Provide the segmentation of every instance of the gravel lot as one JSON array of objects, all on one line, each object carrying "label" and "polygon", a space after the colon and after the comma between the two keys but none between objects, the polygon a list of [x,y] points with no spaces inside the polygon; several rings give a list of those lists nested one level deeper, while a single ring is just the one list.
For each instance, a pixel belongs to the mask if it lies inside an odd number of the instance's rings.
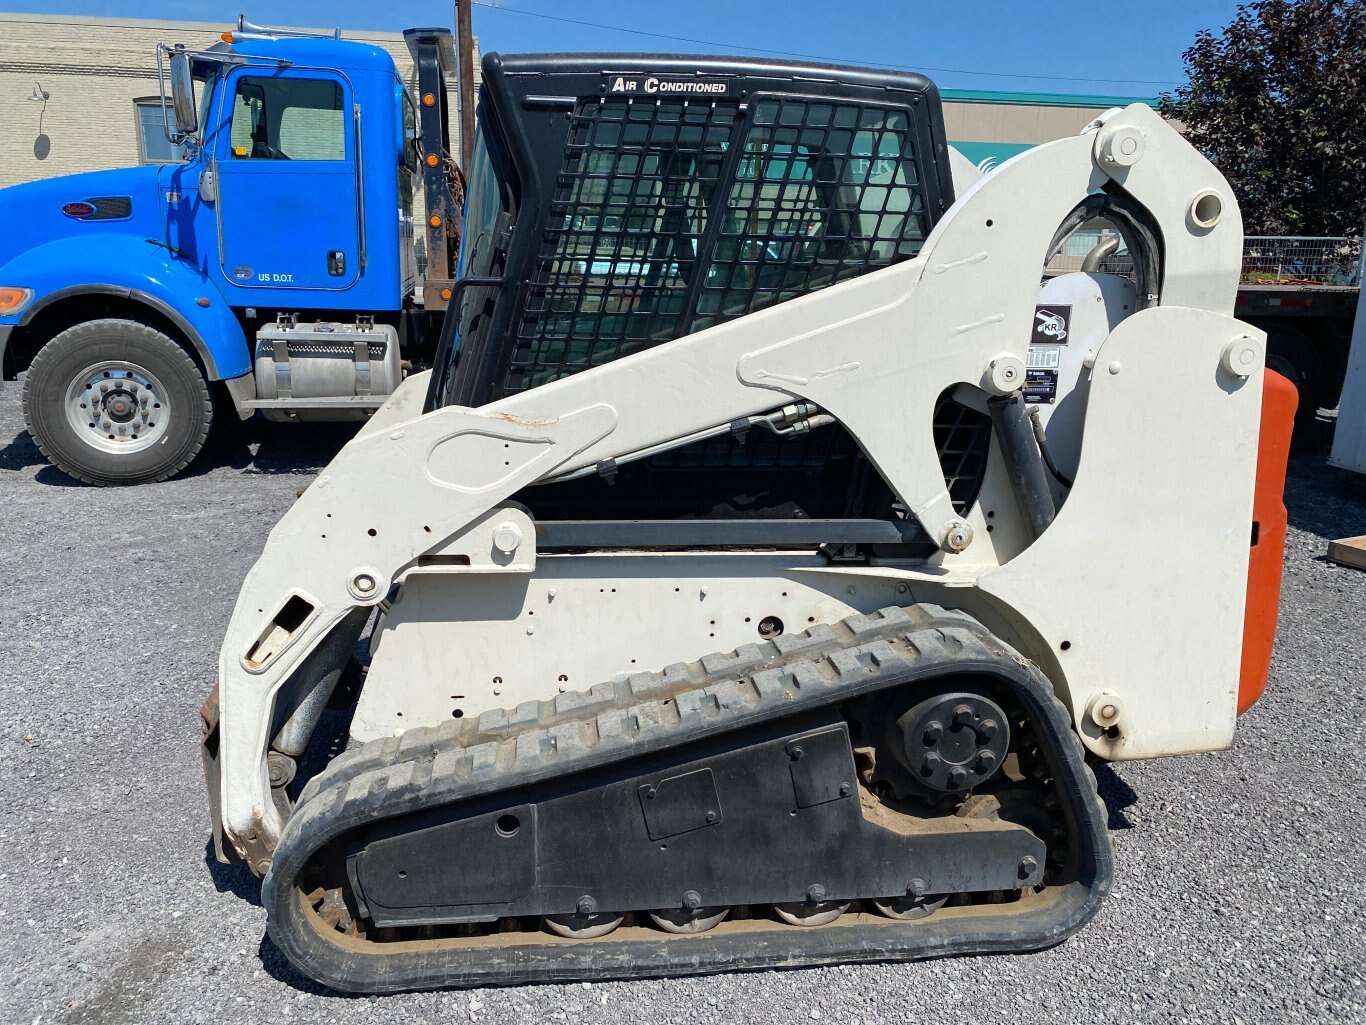
[{"label": "gravel lot", "polygon": [[1366,1021],[1366,934],[1356,873],[1366,873],[1361,755],[1366,743],[1366,574],[1324,562],[1325,539],[1366,532],[1366,483],[1326,468],[1326,422],[1298,441],[1288,498],[1292,521],[1275,664],[1268,696],[1242,720],[1234,751],[1102,770],[1118,858],[1118,886],[1099,917],[1077,938],[1040,954],[670,980],[352,998],[321,992],[294,974],[264,936],[258,883],[207,858],[207,824],[198,754],[197,707],[213,679],[218,648],[238,587],[274,521],[347,437],[344,429],[247,427],[217,444],[189,477],[154,487],[108,491],[78,486],[41,460],[21,425],[18,388],[0,390],[0,543],[8,585],[0,599],[0,995],[0,1022],[28,1023],[479,1022],[905,1021],[1020,1022],[1200,1022]]}]

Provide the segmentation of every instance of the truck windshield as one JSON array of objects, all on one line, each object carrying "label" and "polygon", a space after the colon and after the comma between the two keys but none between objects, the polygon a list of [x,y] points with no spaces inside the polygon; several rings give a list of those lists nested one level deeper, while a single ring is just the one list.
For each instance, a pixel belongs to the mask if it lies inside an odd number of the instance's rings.
[{"label": "truck windshield", "polygon": [[206,143],[213,128],[210,123],[214,93],[217,77],[217,68],[211,68],[205,75],[200,88],[198,119],[200,136]]}]

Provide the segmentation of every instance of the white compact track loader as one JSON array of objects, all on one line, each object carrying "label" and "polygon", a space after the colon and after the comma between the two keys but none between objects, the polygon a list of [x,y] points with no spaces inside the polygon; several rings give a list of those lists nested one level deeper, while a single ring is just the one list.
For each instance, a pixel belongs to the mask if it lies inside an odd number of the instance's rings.
[{"label": "white compact track loader", "polygon": [[[1076,136],[1040,146],[979,177],[947,148],[937,90],[919,75],[768,61],[619,55],[487,56],[457,281],[435,370],[410,377],[279,521],[242,588],[203,715],[205,765],[219,855],[263,877],[270,936],[296,966],[329,987],[356,991],[618,977],[1034,949],[1061,941],[1094,915],[1112,883],[1111,841],[1088,761],[1150,758],[1228,747],[1237,717],[1266,684],[1285,524],[1280,498],[1294,391],[1263,369],[1263,333],[1232,318],[1243,236],[1235,198],[1218,171],[1145,105],[1111,111]],[[1091,222],[1122,238],[1131,269],[1044,275],[1062,240]]]}]

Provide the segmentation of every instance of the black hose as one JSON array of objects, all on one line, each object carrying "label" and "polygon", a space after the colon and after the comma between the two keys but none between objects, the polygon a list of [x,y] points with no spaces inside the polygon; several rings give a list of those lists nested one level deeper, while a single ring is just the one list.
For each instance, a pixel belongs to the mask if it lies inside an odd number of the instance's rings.
[{"label": "black hose", "polygon": [[1010,483],[1034,537],[1039,537],[1053,521],[1056,511],[1051,492],[1040,461],[1040,451],[1031,435],[1022,394],[1017,391],[1008,395],[989,398],[987,405]]},{"label": "black hose", "polygon": [[1059,469],[1053,459],[1049,450],[1045,432],[1037,406],[1030,406],[1028,412],[1029,418],[1037,445],[1045,466],[1051,475],[1066,488],[1070,490],[1074,481]]},{"label": "black hose", "polygon": [[1100,192],[1088,196],[1068,213],[1051,241],[1045,258],[1050,258],[1076,229],[1089,221],[1104,217],[1115,225],[1134,262],[1138,309],[1145,309],[1158,304],[1162,273],[1163,255],[1160,229],[1148,211],[1112,181]]}]

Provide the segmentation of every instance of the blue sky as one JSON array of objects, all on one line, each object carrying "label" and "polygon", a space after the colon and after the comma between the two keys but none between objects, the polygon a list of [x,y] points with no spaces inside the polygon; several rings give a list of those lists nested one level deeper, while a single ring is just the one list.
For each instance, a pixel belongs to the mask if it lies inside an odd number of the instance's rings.
[{"label": "blue sky", "polygon": [[[473,25],[484,49],[512,52],[592,50],[715,53],[768,51],[923,71],[945,88],[1149,96],[1174,87],[1183,79],[1180,55],[1201,28],[1219,29],[1233,17],[1234,0],[1146,0],[1142,3],[1098,4],[1091,0],[960,0],[948,3],[913,0],[788,0],[782,3],[753,0],[601,0],[577,5],[549,0],[475,0]],[[454,11],[449,0],[408,0],[384,5],[368,0],[293,0],[253,6],[240,0],[59,0],[8,0],[4,7],[11,12],[182,19],[228,23],[243,9],[252,20],[283,24],[395,30],[415,25],[451,25]]]}]

